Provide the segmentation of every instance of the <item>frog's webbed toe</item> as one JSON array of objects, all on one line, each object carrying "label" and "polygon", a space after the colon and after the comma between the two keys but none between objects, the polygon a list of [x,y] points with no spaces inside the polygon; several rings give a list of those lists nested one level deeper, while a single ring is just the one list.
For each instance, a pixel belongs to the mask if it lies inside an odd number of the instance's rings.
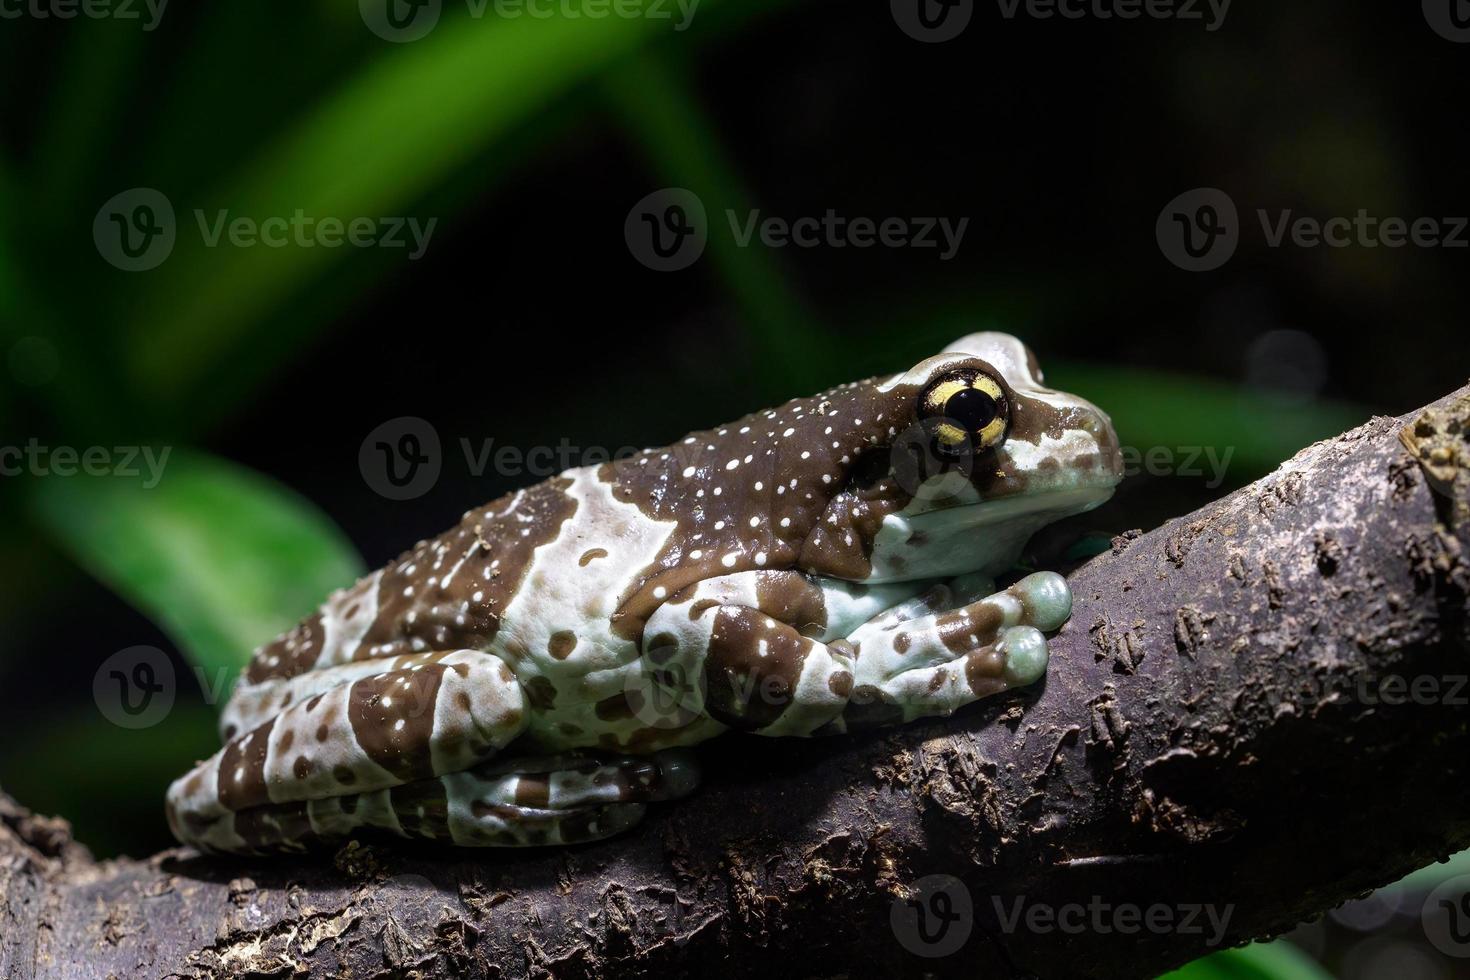
[{"label": "frog's webbed toe", "polygon": [[949,713],[980,698],[1035,683],[1044,676],[1049,656],[1045,633],[1059,628],[1071,614],[1071,593],[1064,578],[1052,571],[1031,574],[1003,591],[955,609],[898,622],[876,621],[852,634],[858,652],[854,687],[844,719],[847,728],[893,723]]}]

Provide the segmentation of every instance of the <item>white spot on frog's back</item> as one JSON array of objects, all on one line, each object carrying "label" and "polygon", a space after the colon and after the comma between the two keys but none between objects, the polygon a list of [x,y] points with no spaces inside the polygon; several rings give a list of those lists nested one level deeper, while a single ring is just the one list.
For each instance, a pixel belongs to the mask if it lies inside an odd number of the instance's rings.
[{"label": "white spot on frog's back", "polygon": [[[621,596],[656,559],[678,525],[675,521],[652,521],[638,506],[615,499],[612,486],[598,479],[596,466],[569,471],[572,482],[565,492],[578,503],[574,515],[562,526],[557,538],[536,548],[522,585],[506,607],[503,627],[494,648],[505,652],[523,681],[535,676],[572,677],[629,662],[639,656],[637,645],[613,633],[611,618]],[[577,642],[563,659],[551,654],[552,645],[564,650],[565,638],[556,635],[571,630]],[[590,553],[597,554],[596,560],[582,561]]]}]

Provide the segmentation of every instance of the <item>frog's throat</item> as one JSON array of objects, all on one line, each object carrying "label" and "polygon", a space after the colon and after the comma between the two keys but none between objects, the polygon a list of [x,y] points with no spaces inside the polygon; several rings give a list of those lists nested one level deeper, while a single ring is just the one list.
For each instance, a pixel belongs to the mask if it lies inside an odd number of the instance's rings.
[{"label": "frog's throat", "polygon": [[898,581],[979,573],[995,576],[1011,567],[1032,535],[1047,524],[1092,510],[1111,498],[1113,486],[1091,486],[1009,497],[912,515],[899,513],[886,516],[873,542],[870,583]]}]

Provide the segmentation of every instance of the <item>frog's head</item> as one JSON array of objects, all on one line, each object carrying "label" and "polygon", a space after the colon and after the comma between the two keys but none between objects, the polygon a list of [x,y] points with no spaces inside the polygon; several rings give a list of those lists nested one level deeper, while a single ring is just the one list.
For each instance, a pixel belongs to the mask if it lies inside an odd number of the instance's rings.
[{"label": "frog's head", "polygon": [[[893,410],[886,438],[872,441],[849,471],[847,485],[831,499],[813,532],[816,540],[833,543],[833,529],[858,529],[869,544],[865,574],[843,574],[869,582],[898,581],[976,573],[995,575],[1011,566],[1032,534],[1048,523],[1093,509],[1108,499],[1123,475],[1118,440],[1107,414],[1081,398],[1045,387],[1035,356],[1021,341],[1004,333],[973,333],[905,372],[877,382],[873,395]],[[812,550],[809,538],[803,564],[821,565],[822,549]]]}]

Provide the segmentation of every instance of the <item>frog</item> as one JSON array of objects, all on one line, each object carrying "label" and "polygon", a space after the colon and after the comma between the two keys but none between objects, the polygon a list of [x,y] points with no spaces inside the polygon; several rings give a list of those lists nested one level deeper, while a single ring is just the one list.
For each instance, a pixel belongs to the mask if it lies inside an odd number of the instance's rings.
[{"label": "frog", "polygon": [[173,835],[202,852],[249,854],[295,852],[365,836],[390,836],[466,847],[576,845],[616,835],[636,825],[655,804],[688,796],[701,780],[697,745],[733,733],[773,737],[837,736],[948,715],[975,701],[1039,684],[1048,670],[1048,638],[1071,617],[1072,594],[1060,573],[1035,570],[998,589],[1036,530],[1105,503],[1123,476],[1118,437],[1107,414],[1083,398],[1047,387],[1033,351],[1009,333],[972,333],[906,370],[831,388],[655,448],[567,471],[465,513],[458,524],[333,595],[297,626],[255,650],[220,714],[221,749],[168,787],[165,809]]}]

